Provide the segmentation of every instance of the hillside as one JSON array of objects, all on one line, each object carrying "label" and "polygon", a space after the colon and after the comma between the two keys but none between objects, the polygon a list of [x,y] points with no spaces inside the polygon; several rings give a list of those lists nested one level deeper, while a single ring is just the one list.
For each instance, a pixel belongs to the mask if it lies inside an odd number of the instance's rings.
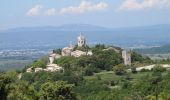
[{"label": "hillside", "polygon": [[[0,97],[1,99],[24,98],[34,100],[46,100],[47,98],[51,100],[55,99],[56,100],[127,100],[127,98],[130,100],[150,100],[151,97],[154,100],[166,100],[166,98],[170,98],[169,96],[170,90],[169,91],[170,81],[170,73],[168,69],[164,68],[160,65],[155,65],[152,70],[142,70],[138,72],[135,70],[138,64],[144,65],[153,63],[149,58],[141,56],[141,55],[131,50],[132,56],[132,66],[124,66],[121,55],[121,48],[117,47],[113,47],[102,45],[96,45],[96,46],[89,48],[86,47],[85,50],[88,49],[93,51],[93,55],[83,55],[79,57],[68,56],[64,56],[55,60],[54,63],[58,64],[64,68],[64,71],[56,72],[50,72],[43,70],[36,72],[26,72],[25,68],[22,72],[10,71],[4,72],[0,72],[0,93],[1,91]],[[49,58],[44,58],[35,61],[32,65],[33,65],[33,69],[37,68],[37,65],[43,67],[48,59]],[[60,54],[61,52],[59,49],[54,51]],[[131,71],[128,70],[131,69]]]},{"label": "hillside", "polygon": [[170,45],[162,45],[164,46],[156,47],[149,48],[141,49],[135,49],[135,51],[139,52],[137,53],[146,54],[165,54],[170,53]]}]

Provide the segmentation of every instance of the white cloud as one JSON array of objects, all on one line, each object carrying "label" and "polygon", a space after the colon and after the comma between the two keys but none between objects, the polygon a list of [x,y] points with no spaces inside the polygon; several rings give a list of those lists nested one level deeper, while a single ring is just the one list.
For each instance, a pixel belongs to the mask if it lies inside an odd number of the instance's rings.
[{"label": "white cloud", "polygon": [[35,6],[28,11],[27,14],[29,16],[35,16],[39,15],[43,7],[42,5],[37,5]]},{"label": "white cloud", "polygon": [[170,0],[144,0],[141,2],[138,1],[140,0],[125,0],[118,9],[120,11],[135,10],[151,9],[156,8],[154,9],[159,9],[166,8],[170,7]]},{"label": "white cloud", "polygon": [[52,9],[48,9],[45,13],[45,15],[50,16],[52,16],[56,14],[56,9],[54,8],[50,8]]},{"label": "white cloud", "polygon": [[108,8],[108,4],[104,2],[96,3],[98,4],[93,4],[90,2],[86,1],[82,1],[79,6],[72,6],[64,8],[63,8],[58,12],[61,14],[76,14],[88,12],[96,11],[100,11],[105,9]]}]

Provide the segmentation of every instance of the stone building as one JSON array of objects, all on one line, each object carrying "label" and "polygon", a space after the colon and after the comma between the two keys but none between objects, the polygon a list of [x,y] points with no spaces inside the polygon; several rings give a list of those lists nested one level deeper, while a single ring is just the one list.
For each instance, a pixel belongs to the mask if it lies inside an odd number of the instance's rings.
[{"label": "stone building", "polygon": [[125,48],[122,52],[122,57],[125,65],[131,65],[131,51],[126,50]]},{"label": "stone building", "polygon": [[71,52],[71,56],[78,57],[83,56],[81,55],[86,55],[86,52],[80,51],[81,50],[78,50]]},{"label": "stone building", "polygon": [[52,53],[49,57],[49,62],[51,65],[54,61],[55,60],[61,58],[61,55],[54,53]]},{"label": "stone building", "polygon": [[64,47],[62,50],[62,56],[71,56],[71,51],[72,53],[73,49],[72,47]]},{"label": "stone building", "polygon": [[86,39],[82,34],[81,32],[80,36],[77,37],[78,43],[78,47],[81,47],[86,45]]},{"label": "stone building", "polygon": [[44,71],[48,71],[53,72],[62,70],[64,69],[56,64],[54,64],[54,60],[56,60],[62,57],[61,56],[61,55],[54,53],[50,55],[49,58],[49,64],[47,64],[46,69],[43,69]]}]

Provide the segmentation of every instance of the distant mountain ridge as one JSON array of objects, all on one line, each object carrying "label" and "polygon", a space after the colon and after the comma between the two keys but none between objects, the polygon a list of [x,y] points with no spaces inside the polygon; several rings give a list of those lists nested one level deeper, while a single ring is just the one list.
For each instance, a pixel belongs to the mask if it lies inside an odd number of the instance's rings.
[{"label": "distant mountain ridge", "polygon": [[118,31],[123,30],[130,31],[134,30],[132,31],[142,31],[146,30],[144,31],[155,30],[159,30],[170,31],[170,24],[162,24],[147,26],[130,27],[114,28],[109,28],[101,26],[94,25],[88,24],[63,24],[65,25],[57,26],[46,26],[30,27],[26,27],[14,28],[6,30],[7,31],[43,31],[41,30],[48,31]]},{"label": "distant mountain ridge", "polygon": [[29,27],[15,28],[3,31],[0,32],[0,48],[9,48],[13,47],[17,49],[20,47],[21,48],[38,48],[46,46],[48,48],[62,47],[70,43],[71,40],[74,43],[76,43],[76,39],[78,35],[79,35],[81,31],[85,36],[87,39],[88,44],[96,44],[100,43],[105,44],[112,44],[117,45],[123,47],[130,47],[128,46],[138,47],[142,45],[147,46],[158,46],[166,44],[170,44],[170,25],[166,24],[147,26],[136,27],[122,28],[107,28],[100,26],[85,24],[65,24],[67,25],[57,26],[51,26],[33,27]]},{"label": "distant mountain ridge", "polygon": [[109,30],[111,29],[100,26],[87,24],[64,24],[66,25],[56,26],[46,26],[32,27],[28,27],[14,28],[7,30],[8,31],[44,31],[42,30],[47,31],[100,31]]}]

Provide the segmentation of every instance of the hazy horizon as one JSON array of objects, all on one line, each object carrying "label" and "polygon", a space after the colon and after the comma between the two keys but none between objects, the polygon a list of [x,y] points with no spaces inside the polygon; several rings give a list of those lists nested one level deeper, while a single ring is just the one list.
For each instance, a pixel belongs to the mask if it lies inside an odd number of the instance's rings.
[{"label": "hazy horizon", "polygon": [[0,30],[22,27],[26,27],[49,26],[58,26],[66,24],[90,24],[104,27],[113,28],[129,27],[148,26],[160,24],[170,24],[170,18],[169,20],[170,15],[169,10],[170,12],[170,2],[167,0],[117,0],[104,0],[106,1],[98,0],[65,0],[59,1],[61,0],[51,0],[50,2],[47,0],[31,0],[27,1],[17,0],[3,0],[0,4],[0,14],[1,18],[0,19]]}]

